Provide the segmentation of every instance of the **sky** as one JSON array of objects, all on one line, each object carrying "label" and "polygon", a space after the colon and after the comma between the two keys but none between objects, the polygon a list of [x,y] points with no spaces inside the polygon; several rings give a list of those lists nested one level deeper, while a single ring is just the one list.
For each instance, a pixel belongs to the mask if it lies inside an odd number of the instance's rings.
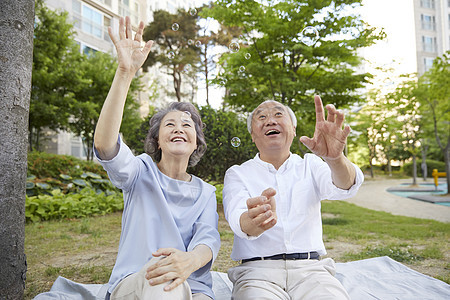
[{"label": "sky", "polygon": [[[360,13],[365,21],[372,26],[379,28],[383,28],[387,35],[387,38],[368,48],[363,49],[361,53],[370,63],[366,63],[365,68],[365,72],[376,73],[373,68],[376,67],[393,68],[395,76],[408,73],[413,73],[417,71],[416,52],[414,26],[414,20],[413,1],[409,0],[363,0],[363,5],[360,9]],[[223,100],[221,100],[225,90],[222,88],[211,87],[210,92],[210,102],[213,107],[219,108]],[[205,105],[206,92],[204,86],[199,85],[197,100],[200,105]],[[203,0],[195,0],[198,6],[208,2]],[[379,81],[382,81],[384,74],[374,74],[379,76]]]}]

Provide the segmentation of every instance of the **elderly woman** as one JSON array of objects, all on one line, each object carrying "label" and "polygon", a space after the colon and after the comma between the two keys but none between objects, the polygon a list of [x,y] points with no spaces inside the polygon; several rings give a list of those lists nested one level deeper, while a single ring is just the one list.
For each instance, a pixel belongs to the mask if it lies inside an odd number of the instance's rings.
[{"label": "elderly woman", "polygon": [[151,40],[143,48],[140,46],[144,25],[142,21],[133,41],[130,20],[127,16],[125,21],[121,17],[119,28],[119,39],[108,30],[118,54],[118,67],[110,90],[103,106],[96,129],[94,139],[96,156],[107,172],[113,184],[124,191],[124,208],[122,220],[122,230],[117,259],[110,278],[107,299],[214,299],[210,268],[220,246],[220,237],[217,230],[218,216],[216,210],[215,188],[196,177],[187,173],[187,167],[195,165],[204,153],[206,149],[201,119],[195,107],[189,103],[173,103],[166,109],[155,114],[150,121],[150,129],[145,142],[145,154],[135,157],[119,136],[119,131],[126,97],[132,78],[148,56],[152,44]]}]

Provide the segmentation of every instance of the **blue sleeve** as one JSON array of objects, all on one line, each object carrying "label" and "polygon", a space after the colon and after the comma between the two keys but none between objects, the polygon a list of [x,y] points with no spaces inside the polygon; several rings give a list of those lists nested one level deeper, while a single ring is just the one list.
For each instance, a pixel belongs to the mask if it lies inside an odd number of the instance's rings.
[{"label": "blue sleeve", "polygon": [[206,204],[202,212],[194,224],[193,229],[193,235],[191,240],[187,248],[187,251],[192,251],[197,245],[203,244],[207,246],[211,249],[212,253],[212,260],[207,264],[203,267],[196,271],[202,273],[209,270],[218,254],[220,247],[220,236],[218,230],[218,223],[217,204],[214,189],[210,194],[210,195]]},{"label": "blue sleeve", "polygon": [[104,160],[100,159],[97,150],[94,143],[94,154],[96,158],[100,163],[106,171],[112,183],[118,188],[124,190],[128,190],[131,186],[138,173],[139,169],[139,159],[135,157],[127,145],[120,140],[120,135],[118,139],[119,150],[116,156],[109,160]]}]

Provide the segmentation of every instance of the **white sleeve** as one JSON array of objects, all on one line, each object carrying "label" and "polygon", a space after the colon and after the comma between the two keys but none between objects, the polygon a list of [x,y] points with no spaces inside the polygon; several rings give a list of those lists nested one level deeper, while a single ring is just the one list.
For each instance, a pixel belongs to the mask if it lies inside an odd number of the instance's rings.
[{"label": "white sleeve", "polygon": [[355,196],[359,188],[364,180],[364,176],[362,172],[358,166],[352,163],[355,169],[355,183],[348,190],[342,189],[338,187],[333,184],[331,174],[331,170],[327,164],[319,157],[315,155],[308,155],[308,162],[310,169],[311,174],[314,179],[315,184],[316,188],[319,192],[320,200],[341,200],[349,198]]},{"label": "white sleeve", "polygon": [[247,205],[247,200],[251,197],[245,186],[242,180],[236,171],[237,166],[234,166],[229,169],[226,172],[224,180],[223,197],[224,214],[231,228],[235,235],[241,238],[249,240],[254,240],[260,236],[250,236],[242,231],[240,224],[240,216],[248,210]]}]

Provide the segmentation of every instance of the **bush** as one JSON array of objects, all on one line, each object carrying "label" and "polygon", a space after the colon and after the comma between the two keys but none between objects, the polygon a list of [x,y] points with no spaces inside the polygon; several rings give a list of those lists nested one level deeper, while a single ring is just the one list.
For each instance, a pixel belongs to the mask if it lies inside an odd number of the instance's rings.
[{"label": "bush", "polygon": [[97,193],[104,192],[107,194],[113,191],[119,192],[110,182],[105,171],[103,170],[102,166],[90,161],[86,161],[67,155],[58,155],[41,152],[30,152],[28,158],[28,174],[26,186],[27,196],[47,195],[51,195],[53,190],[57,189],[64,193],[77,193],[82,189],[88,187],[94,189]]},{"label": "bush", "polygon": [[96,193],[92,188],[86,188],[75,194],[64,194],[59,190],[53,190],[50,195],[43,195],[26,197],[25,214],[26,222],[36,222],[44,220],[62,219],[69,218],[80,218],[88,216],[103,215],[123,209],[123,201],[121,193],[113,192],[107,196],[104,192]]},{"label": "bush", "polygon": [[60,174],[64,174],[75,178],[80,176],[86,172],[90,172],[98,174],[105,178],[107,177],[105,172],[102,166],[91,161],[82,160],[72,156],[52,154],[44,152],[33,151],[28,153],[28,176],[34,175],[38,178],[59,178]]},{"label": "bush", "polygon": [[227,169],[233,165],[240,164],[254,157],[257,152],[256,147],[252,141],[247,129],[246,121],[235,113],[230,111],[220,110],[216,110],[208,106],[204,106],[199,109],[203,122],[205,125],[204,131],[207,144],[207,150],[205,154],[197,165],[188,171],[207,181],[212,181],[223,182],[224,176]]},{"label": "bush", "polygon": [[[445,163],[440,161],[430,160],[426,160],[427,168],[427,177],[431,177],[431,172],[432,174],[433,169],[437,169],[440,172],[445,172]],[[407,162],[409,163],[404,164],[403,169],[404,174],[410,176],[414,175],[413,174],[412,170],[413,168],[413,163],[411,162]],[[416,160],[417,170],[417,176],[421,177],[422,176],[422,170],[421,166],[422,160]]]}]

